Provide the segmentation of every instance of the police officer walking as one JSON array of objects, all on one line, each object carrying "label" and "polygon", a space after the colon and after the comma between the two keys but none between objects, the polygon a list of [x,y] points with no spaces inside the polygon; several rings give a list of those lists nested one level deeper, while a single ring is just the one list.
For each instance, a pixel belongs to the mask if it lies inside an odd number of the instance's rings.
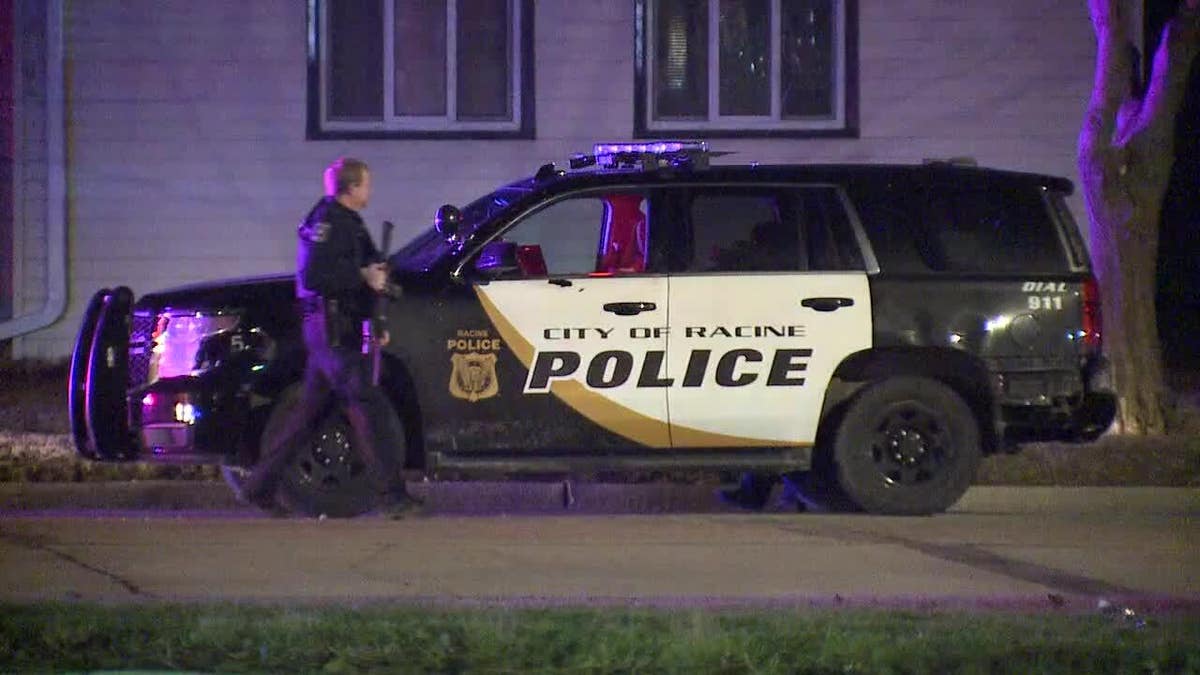
[{"label": "police officer walking", "polygon": [[[362,354],[360,328],[370,315],[374,298],[387,290],[387,275],[382,255],[375,247],[359,213],[368,203],[370,192],[370,171],[363,161],[344,157],[333,162],[324,172],[325,194],[299,226],[296,291],[302,310],[302,330],[307,356],[303,387],[298,404],[277,433],[267,441],[258,462],[241,488],[242,500],[269,510],[276,509],[275,494],[282,471],[309,434],[332,396],[342,406],[351,425],[353,443],[368,468],[384,512],[397,517],[417,504],[407,493],[397,466],[396,450],[403,447],[403,431],[395,411],[369,375],[369,360]],[[389,339],[385,331],[376,339],[379,348]]]}]

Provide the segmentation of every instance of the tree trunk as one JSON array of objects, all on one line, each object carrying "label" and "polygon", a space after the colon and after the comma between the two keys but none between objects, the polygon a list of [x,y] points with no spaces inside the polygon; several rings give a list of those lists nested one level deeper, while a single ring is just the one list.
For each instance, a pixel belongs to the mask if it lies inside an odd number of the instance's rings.
[{"label": "tree trunk", "polygon": [[1155,309],[1159,218],[1173,163],[1175,118],[1182,104],[1191,61],[1200,47],[1200,0],[1184,0],[1177,16],[1166,24],[1145,93],[1139,91],[1128,27],[1121,14],[1122,0],[1088,0],[1098,45],[1094,87],[1079,139],[1079,167],[1084,198],[1087,205],[1092,259],[1101,289],[1105,351],[1112,362],[1115,385],[1119,396],[1119,430],[1129,433],[1152,434],[1165,432],[1162,363]]}]

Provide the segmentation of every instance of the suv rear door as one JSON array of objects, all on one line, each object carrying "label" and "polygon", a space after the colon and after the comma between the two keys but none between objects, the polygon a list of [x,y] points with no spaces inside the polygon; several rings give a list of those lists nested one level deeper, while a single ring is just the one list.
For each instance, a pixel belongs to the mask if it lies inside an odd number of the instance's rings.
[{"label": "suv rear door", "polygon": [[864,264],[839,190],[832,185],[696,185],[673,191],[678,243],[671,265],[667,349],[672,443],[675,448],[805,446],[814,441],[827,385],[835,368],[848,355],[871,346],[871,301]]}]

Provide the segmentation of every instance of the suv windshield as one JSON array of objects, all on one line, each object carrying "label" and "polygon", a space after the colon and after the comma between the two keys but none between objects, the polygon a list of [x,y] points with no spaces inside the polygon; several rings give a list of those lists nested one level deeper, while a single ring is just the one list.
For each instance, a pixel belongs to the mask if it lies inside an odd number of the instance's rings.
[{"label": "suv windshield", "polygon": [[[481,226],[507,210],[514,204],[531,194],[535,187],[533,179],[527,179],[500,188],[473,201],[461,209],[462,217],[460,240],[467,238]],[[392,258],[393,267],[414,271],[424,271],[429,269],[435,261],[450,249],[444,237],[431,226],[415,237],[398,251]]]},{"label": "suv windshield", "polygon": [[532,193],[534,187],[532,179],[508,185],[475,200],[462,209],[463,221],[463,236],[469,235],[483,223],[506,210],[513,204]]}]

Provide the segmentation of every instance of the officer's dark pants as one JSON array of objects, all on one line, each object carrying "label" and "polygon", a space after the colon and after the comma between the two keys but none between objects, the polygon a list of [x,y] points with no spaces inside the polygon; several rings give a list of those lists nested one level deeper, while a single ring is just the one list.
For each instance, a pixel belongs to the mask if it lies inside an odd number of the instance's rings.
[{"label": "officer's dark pants", "polygon": [[404,495],[404,483],[398,473],[396,452],[403,447],[404,438],[401,424],[393,408],[380,389],[369,382],[368,361],[362,354],[356,339],[346,339],[341,346],[331,346],[327,337],[324,317],[319,313],[304,316],[302,327],[307,356],[303,387],[298,404],[262,450],[260,458],[243,487],[243,493],[250,499],[261,500],[274,494],[284,468],[304,445],[332,397],[341,405],[351,425],[353,442],[368,469],[374,489],[382,495],[397,497]]}]

